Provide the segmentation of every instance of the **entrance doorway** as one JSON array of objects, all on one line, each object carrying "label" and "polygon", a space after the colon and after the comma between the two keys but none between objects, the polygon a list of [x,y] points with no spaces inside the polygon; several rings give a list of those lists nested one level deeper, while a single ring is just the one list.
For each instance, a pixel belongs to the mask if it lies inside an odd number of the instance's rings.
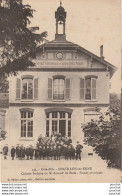
[{"label": "entrance doorway", "polygon": [[66,133],[66,120],[59,120],[59,133],[61,133],[62,137],[65,137]]}]

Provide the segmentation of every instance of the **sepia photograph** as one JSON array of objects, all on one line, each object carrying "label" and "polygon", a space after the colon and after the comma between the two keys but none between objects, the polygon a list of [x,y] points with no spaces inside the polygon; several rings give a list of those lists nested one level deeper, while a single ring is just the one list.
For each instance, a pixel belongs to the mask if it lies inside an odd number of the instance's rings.
[{"label": "sepia photograph", "polygon": [[0,134],[1,182],[8,183],[119,183],[121,180],[121,108],[120,104],[121,94],[121,30],[120,13],[121,4],[120,0],[50,0],[0,0]]}]

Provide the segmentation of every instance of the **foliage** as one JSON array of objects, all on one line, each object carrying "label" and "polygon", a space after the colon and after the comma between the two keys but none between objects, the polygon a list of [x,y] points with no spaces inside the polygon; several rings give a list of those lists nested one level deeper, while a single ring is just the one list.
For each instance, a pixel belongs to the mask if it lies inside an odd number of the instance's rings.
[{"label": "foliage", "polygon": [[0,77],[0,93],[8,93],[9,91],[9,84],[7,78],[7,77],[8,76],[4,75]]},{"label": "foliage", "polygon": [[1,128],[0,131],[0,141],[5,139],[6,138],[5,134],[6,136],[6,131],[3,131]]},{"label": "foliage", "polygon": [[62,137],[60,133],[57,133],[48,137],[42,137],[42,136],[41,134],[38,138],[37,147],[42,146],[46,146],[44,147],[51,146],[55,146],[59,145],[63,147],[65,147],[71,144],[72,142],[72,140],[70,138],[66,137]]},{"label": "foliage", "polygon": [[0,76],[3,75],[7,74],[12,74],[16,75],[18,71],[22,71],[27,69],[28,66],[34,66],[34,63],[31,62],[30,58],[34,56],[39,43],[43,41],[47,34],[47,32],[44,32],[40,34],[35,34],[35,31],[40,28],[36,27],[32,27],[30,28],[28,27],[30,24],[30,20],[33,16],[34,9],[33,11],[30,6],[31,5],[23,5],[22,0],[9,0],[7,5],[5,6],[0,6],[0,51],[1,55],[0,64],[1,64],[0,69]]},{"label": "foliage", "polygon": [[84,140],[85,144],[87,144],[93,147],[95,152],[103,159],[107,161],[108,167],[120,168],[120,161],[121,163],[120,156],[121,156],[120,153],[121,148],[120,145],[120,128],[121,130],[120,123],[120,101],[117,101],[116,104],[117,105],[111,106],[107,112],[103,114],[101,114],[98,121],[94,121],[92,120],[83,126],[84,136],[85,137]]}]

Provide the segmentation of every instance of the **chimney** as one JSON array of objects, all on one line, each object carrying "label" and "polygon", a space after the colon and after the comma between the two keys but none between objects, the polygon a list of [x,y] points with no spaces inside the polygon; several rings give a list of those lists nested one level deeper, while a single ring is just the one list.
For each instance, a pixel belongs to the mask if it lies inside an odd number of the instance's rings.
[{"label": "chimney", "polygon": [[103,45],[101,45],[100,48],[100,57],[103,61],[104,60],[103,51]]}]

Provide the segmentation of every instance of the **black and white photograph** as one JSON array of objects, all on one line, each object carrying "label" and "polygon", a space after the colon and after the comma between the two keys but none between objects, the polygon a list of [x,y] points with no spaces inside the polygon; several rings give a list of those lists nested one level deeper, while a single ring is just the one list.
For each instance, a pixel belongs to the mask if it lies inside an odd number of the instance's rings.
[{"label": "black and white photograph", "polygon": [[119,183],[121,180],[121,108],[120,104],[121,94],[121,43],[120,0],[46,0],[0,0],[0,141],[1,171],[1,182],[8,183],[114,183]]}]

